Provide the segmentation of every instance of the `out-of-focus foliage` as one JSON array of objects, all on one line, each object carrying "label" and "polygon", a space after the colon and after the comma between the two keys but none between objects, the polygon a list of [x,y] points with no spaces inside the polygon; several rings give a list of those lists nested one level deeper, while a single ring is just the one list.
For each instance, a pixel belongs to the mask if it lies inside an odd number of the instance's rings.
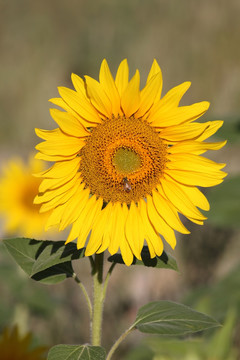
[{"label": "out-of-focus foliage", "polygon": [[208,222],[215,225],[220,227],[239,228],[240,226],[240,175],[228,178],[218,187],[209,191],[208,195],[208,199],[211,205],[211,210],[208,215]]},{"label": "out-of-focus foliage", "polygon": [[219,130],[216,135],[216,138],[221,139],[226,139],[228,140],[228,144],[235,144],[240,142],[240,117],[239,115],[237,116],[229,117],[225,117],[224,120],[224,126],[221,128]]},{"label": "out-of-focus foliage", "polygon": [[196,308],[200,311],[204,311],[211,314],[220,321],[224,319],[227,309],[236,309],[236,317],[240,320],[240,265],[238,265],[220,281],[215,284],[211,284],[196,288],[185,297],[184,302],[190,306],[194,306]]}]

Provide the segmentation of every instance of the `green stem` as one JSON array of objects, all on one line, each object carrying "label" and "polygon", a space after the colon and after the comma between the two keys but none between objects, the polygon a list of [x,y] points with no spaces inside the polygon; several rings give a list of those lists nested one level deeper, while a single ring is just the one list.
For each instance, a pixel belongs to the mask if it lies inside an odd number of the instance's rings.
[{"label": "green stem", "polygon": [[103,294],[103,265],[104,253],[100,253],[95,255],[95,259],[93,273],[93,283],[94,291],[93,298],[94,296],[93,306],[92,329],[92,345],[95,346],[101,346],[101,331],[102,325],[103,305],[104,301]]},{"label": "green stem", "polygon": [[110,276],[113,270],[117,263],[112,263],[112,264],[109,269],[105,279],[103,291],[103,300],[105,299],[107,288],[109,282]]},{"label": "green stem", "polygon": [[77,283],[81,289],[86,300],[86,301],[88,308],[89,312],[90,320],[92,320],[92,306],[91,301],[88,294],[86,289],[82,282],[81,281],[74,272],[73,277],[73,278]]},{"label": "green stem", "polygon": [[106,360],[110,360],[111,359],[113,354],[122,341],[134,330],[136,329],[131,327],[125,331],[114,344],[110,350],[107,356]]}]

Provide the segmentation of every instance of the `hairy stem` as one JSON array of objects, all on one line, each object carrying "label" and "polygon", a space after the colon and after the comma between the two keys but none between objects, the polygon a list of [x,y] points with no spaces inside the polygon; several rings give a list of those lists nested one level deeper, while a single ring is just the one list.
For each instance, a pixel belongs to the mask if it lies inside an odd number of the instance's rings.
[{"label": "hairy stem", "polygon": [[95,255],[95,259],[93,271],[93,306],[92,329],[92,341],[91,341],[93,346],[101,346],[101,333],[102,327],[103,305],[104,301],[103,294],[103,265],[104,253],[100,253]]},{"label": "hairy stem", "polygon": [[107,288],[109,282],[110,276],[113,270],[116,265],[116,263],[112,263],[112,264],[109,269],[105,279],[103,290],[103,299],[105,299]]},{"label": "hairy stem", "polygon": [[123,340],[134,330],[136,329],[133,327],[131,327],[125,331],[118,339],[113,345],[108,354],[106,360],[110,360],[111,359],[113,354]]},{"label": "hairy stem", "polygon": [[77,283],[81,289],[85,298],[88,308],[89,313],[90,321],[92,320],[92,304],[89,296],[85,287],[81,281],[74,272],[73,277],[73,278]]}]

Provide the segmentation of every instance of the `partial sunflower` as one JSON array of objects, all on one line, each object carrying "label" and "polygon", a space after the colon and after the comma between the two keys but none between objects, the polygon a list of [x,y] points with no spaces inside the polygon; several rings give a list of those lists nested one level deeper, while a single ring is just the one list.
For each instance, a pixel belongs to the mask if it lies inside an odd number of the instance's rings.
[{"label": "partial sunflower", "polygon": [[189,87],[191,82],[186,82],[174,88],[161,98],[162,76],[159,64],[154,60],[144,88],[140,90],[140,77],[138,69],[130,81],[127,60],[122,60],[114,80],[107,63],[104,59],[100,67],[99,82],[88,76],[84,80],[73,73],[72,80],[75,90],[59,87],[60,97],[49,100],[64,110],[53,109],[49,111],[60,128],[48,131],[36,129],[36,134],[46,141],[37,145],[37,158],[56,162],[51,168],[38,175],[44,178],[40,186],[39,194],[35,199],[36,204],[42,204],[41,212],[53,210],[47,222],[47,228],[58,224],[60,231],[73,224],[66,243],[76,240],[78,248],[84,247],[87,239],[86,256],[108,250],[112,255],[120,249],[125,264],[131,265],[134,254],[139,260],[145,240],[148,245],[151,257],[162,254],[163,249],[162,237],[174,248],[176,244],[174,230],[184,233],[190,233],[179,219],[179,212],[195,223],[202,224],[206,218],[198,209],[209,210],[209,202],[196,186],[207,187],[221,183],[227,174],[221,171],[225,164],[219,164],[199,155],[209,150],[217,150],[224,146],[225,142],[203,142],[220,128],[224,121],[193,122],[207,111],[209,103],[205,101],[188,106],[179,106],[180,100]]},{"label": "partial sunflower", "polygon": [[32,335],[33,334],[29,333],[22,337],[19,335],[18,328],[14,327],[15,328],[11,329],[6,328],[0,336],[0,356],[1,360],[46,360],[46,354],[47,348],[42,346],[40,347],[32,347]]},{"label": "partial sunflower", "polygon": [[24,163],[21,158],[15,158],[8,161],[2,168],[2,173],[0,179],[0,214],[4,219],[4,234],[11,235],[19,232],[21,236],[32,237],[44,234],[44,228],[48,214],[39,214],[39,210],[40,206],[33,204],[34,197],[38,194],[38,190],[41,180],[33,176],[32,173],[43,171],[45,163],[36,159],[31,156],[28,163]]}]

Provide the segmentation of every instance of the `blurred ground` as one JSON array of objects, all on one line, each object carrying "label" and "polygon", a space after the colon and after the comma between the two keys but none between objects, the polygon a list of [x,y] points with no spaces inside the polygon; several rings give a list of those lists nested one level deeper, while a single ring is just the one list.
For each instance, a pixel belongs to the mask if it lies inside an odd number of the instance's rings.
[{"label": "blurred ground", "polygon": [[[239,44],[240,28],[239,24],[240,4],[239,0],[203,0],[199,2],[192,0],[147,0],[100,0],[96,1],[70,0],[34,1],[26,0],[0,0],[0,162],[4,161],[17,153],[26,158],[38,141],[34,133],[34,127],[49,129],[54,127],[54,122],[50,119],[48,98],[57,96],[57,86],[71,86],[70,79],[71,72],[98,77],[99,66],[103,58],[107,59],[113,74],[122,59],[128,57],[131,74],[139,67],[143,84],[153,59],[157,59],[163,71],[164,93],[172,87],[186,80],[192,81],[192,86],[184,98],[184,104],[205,100],[211,101],[211,107],[204,119],[224,119],[225,125],[219,136],[230,139],[228,146],[210,158],[226,163],[230,179],[239,174],[240,136],[240,49]],[[105,343],[109,345],[134,317],[136,308],[150,300],[167,299],[180,300],[186,293],[200,285],[216,283],[239,262],[239,222],[225,223],[211,219],[211,215],[205,227],[192,226],[192,235],[179,240],[175,253],[181,272],[180,274],[164,270],[117,267],[110,285],[106,304]],[[0,329],[9,323],[17,321],[27,328],[32,330],[40,341],[47,344],[87,342],[89,334],[86,308],[81,295],[71,280],[60,285],[45,287],[28,280],[1,248],[0,257],[0,290],[1,294]],[[78,271],[83,279],[88,277],[88,262],[84,260]],[[232,204],[239,203],[239,192],[231,198]],[[221,184],[218,193],[213,194],[213,202],[221,197]],[[217,206],[217,212],[226,209],[224,202]],[[239,220],[239,213],[235,216]]]}]

